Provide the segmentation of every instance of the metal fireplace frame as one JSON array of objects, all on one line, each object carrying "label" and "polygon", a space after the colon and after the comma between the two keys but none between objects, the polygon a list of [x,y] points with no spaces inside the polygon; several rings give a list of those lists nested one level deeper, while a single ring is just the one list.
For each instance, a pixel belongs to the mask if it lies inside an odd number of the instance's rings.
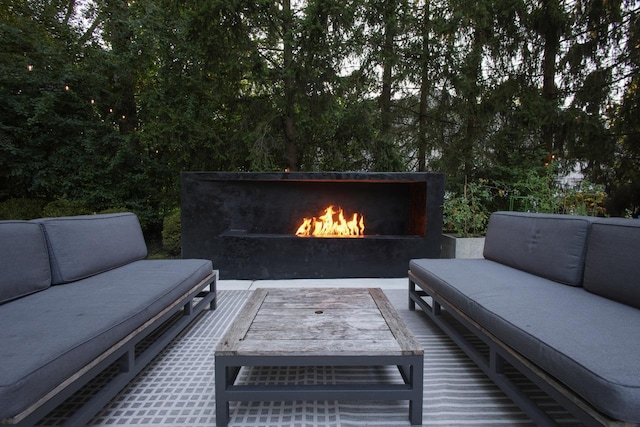
[{"label": "metal fireplace frame", "polygon": [[[299,172],[277,173],[223,172],[181,172],[181,189],[182,257],[211,259],[223,279],[277,279],[365,277],[406,277],[409,260],[413,258],[439,258],[442,228],[442,205],[444,197],[444,175],[439,173],[419,172],[396,173],[360,172]],[[342,207],[347,215],[357,211],[365,216],[365,236],[357,238],[320,238],[295,236],[296,229],[303,217],[317,216],[330,204]]]}]

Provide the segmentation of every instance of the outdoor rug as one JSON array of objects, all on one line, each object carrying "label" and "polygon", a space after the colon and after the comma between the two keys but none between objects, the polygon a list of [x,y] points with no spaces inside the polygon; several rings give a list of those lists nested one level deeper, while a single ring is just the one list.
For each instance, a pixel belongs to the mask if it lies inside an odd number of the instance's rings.
[{"label": "outdoor rug", "polygon": [[[176,339],[107,406],[91,421],[91,426],[215,426],[214,352],[216,345],[252,291],[218,290],[218,309],[205,313]],[[418,309],[412,312],[407,309],[407,290],[386,290],[385,293],[424,348],[424,389],[423,426],[460,426],[533,425],[531,421],[479,370],[471,360]],[[359,426],[409,426],[407,401],[308,401],[289,402],[231,402],[231,427],[279,426],[334,426],[338,427]],[[367,368],[356,367],[328,368],[243,368],[238,380],[278,381],[284,383],[337,383],[356,380],[364,383],[382,378],[397,382],[402,380],[394,367]],[[536,396],[561,425],[578,425],[573,419],[546,397]],[[42,422],[46,425],[60,424],[73,408],[73,402],[68,402]],[[532,388],[530,394],[540,393]]]}]

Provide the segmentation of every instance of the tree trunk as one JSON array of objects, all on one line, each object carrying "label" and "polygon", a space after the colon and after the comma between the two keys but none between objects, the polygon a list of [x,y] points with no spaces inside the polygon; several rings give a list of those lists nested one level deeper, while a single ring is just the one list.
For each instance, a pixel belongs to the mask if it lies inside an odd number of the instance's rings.
[{"label": "tree trunk", "polygon": [[431,61],[429,49],[430,21],[430,0],[425,1],[422,28],[422,42],[421,79],[420,98],[418,127],[419,128],[417,152],[418,162],[418,171],[426,171],[426,161],[428,140],[427,139],[427,126],[428,102],[431,85],[429,76],[430,62]]},{"label": "tree trunk", "polygon": [[548,114],[546,117],[541,129],[542,141],[548,156],[548,161],[558,148],[555,143],[555,117],[558,105],[558,95],[555,83],[556,71],[556,59],[559,51],[560,23],[557,18],[561,12],[558,0],[543,0],[542,5],[548,18],[544,24],[545,30],[543,34],[544,40],[544,53],[542,66],[543,78],[542,96],[548,108]]},{"label": "tree trunk", "polygon": [[111,11],[110,19],[107,25],[113,53],[118,63],[114,70],[113,81],[114,89],[118,96],[113,110],[114,118],[117,123],[121,134],[130,134],[136,130],[138,123],[135,97],[136,83],[135,71],[131,66],[133,61],[130,54],[133,32],[129,25],[129,12],[127,3],[112,0],[107,3],[108,10]]},{"label": "tree trunk", "polygon": [[284,61],[283,68],[284,76],[283,80],[284,88],[284,132],[289,168],[292,172],[299,169],[297,154],[297,144],[295,132],[295,84],[293,64],[292,13],[290,0],[283,0],[283,31]]},{"label": "tree trunk", "polygon": [[475,165],[474,152],[474,147],[478,145],[479,107],[478,103],[481,93],[479,85],[479,80],[481,77],[481,69],[482,53],[484,45],[484,37],[481,28],[476,28],[474,32],[471,50],[468,55],[463,74],[466,81],[463,85],[467,86],[466,93],[463,92],[467,105],[465,125],[463,139],[460,154],[462,161],[462,169],[465,177],[473,176],[473,170]]},{"label": "tree trunk", "polygon": [[391,112],[391,101],[393,77],[393,68],[395,60],[394,45],[394,41],[397,29],[397,25],[395,13],[395,0],[391,0],[386,2],[384,19],[385,31],[384,43],[382,53],[383,69],[382,86],[382,90],[380,98],[381,118],[381,134],[384,141],[390,134],[392,121]]}]

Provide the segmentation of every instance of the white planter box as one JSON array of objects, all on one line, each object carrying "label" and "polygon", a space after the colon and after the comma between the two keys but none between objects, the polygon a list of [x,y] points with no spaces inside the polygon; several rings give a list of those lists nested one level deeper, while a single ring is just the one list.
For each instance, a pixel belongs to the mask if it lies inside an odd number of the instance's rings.
[{"label": "white planter box", "polygon": [[451,234],[443,234],[442,237],[441,254],[441,258],[483,258],[483,250],[485,241],[485,237],[476,237],[464,238]]}]

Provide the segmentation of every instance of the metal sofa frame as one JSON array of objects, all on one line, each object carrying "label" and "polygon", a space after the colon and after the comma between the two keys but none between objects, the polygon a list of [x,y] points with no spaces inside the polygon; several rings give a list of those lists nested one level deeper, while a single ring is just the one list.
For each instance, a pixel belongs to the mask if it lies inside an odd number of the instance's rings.
[{"label": "metal sofa frame", "polygon": [[[415,310],[416,303],[464,352],[498,387],[538,425],[543,426],[557,425],[557,423],[511,380],[505,369],[509,365],[527,378],[586,426],[630,427],[639,425],[614,420],[600,412],[552,376],[541,369],[513,348],[507,345],[461,311],[427,284],[409,271],[409,310]],[[469,340],[455,322],[482,341],[489,348],[483,350]],[[450,316],[443,316],[443,309]],[[430,297],[431,303],[426,299]]]},{"label": "metal sofa frame", "polygon": [[111,347],[87,365],[81,368],[72,376],[68,378],[45,396],[14,417],[8,419],[0,420],[0,424],[23,426],[32,426],[85,386],[102,375],[109,375],[112,369],[116,371],[103,386],[65,421],[65,426],[85,425],[106,405],[182,331],[201,313],[207,308],[214,310],[217,304],[217,294],[216,289],[218,270],[214,271],[169,306]]}]

